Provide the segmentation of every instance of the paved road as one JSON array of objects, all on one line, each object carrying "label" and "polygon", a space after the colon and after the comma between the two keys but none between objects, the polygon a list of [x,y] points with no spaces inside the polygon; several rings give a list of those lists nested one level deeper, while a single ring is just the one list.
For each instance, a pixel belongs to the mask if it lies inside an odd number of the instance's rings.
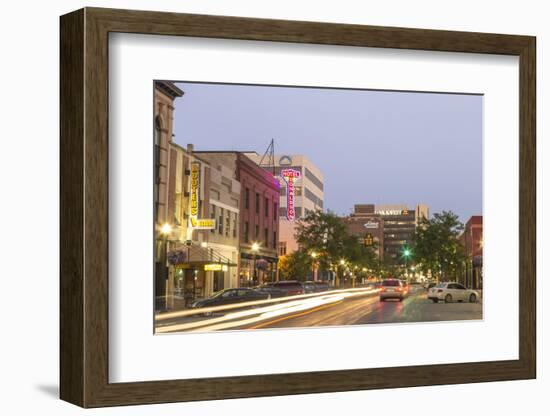
[{"label": "paved road", "polygon": [[376,291],[364,289],[349,289],[338,292],[328,292],[317,295],[291,297],[284,301],[214,312],[209,317],[202,314],[184,312],[185,315],[175,314],[157,317],[156,332],[205,331],[271,328],[294,328],[353,325],[383,323],[421,322],[482,319],[482,303],[434,303],[426,298],[426,292],[421,290],[408,296],[403,302],[391,300],[380,302]]},{"label": "paved road", "polygon": [[324,326],[333,326],[384,323],[441,321],[482,319],[482,303],[452,303],[446,304],[441,302],[436,304],[426,298],[425,291],[411,295],[402,302],[391,300],[380,302],[378,296],[372,296],[364,298],[346,300],[338,303],[324,306],[314,310],[301,312],[293,315],[285,316],[269,321],[256,324],[242,329],[277,328]]}]

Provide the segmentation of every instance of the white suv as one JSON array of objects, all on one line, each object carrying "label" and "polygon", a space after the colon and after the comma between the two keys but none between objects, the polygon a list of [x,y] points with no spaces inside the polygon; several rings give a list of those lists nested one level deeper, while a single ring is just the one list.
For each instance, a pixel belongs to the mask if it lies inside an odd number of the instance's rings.
[{"label": "white suv", "polygon": [[442,282],[429,289],[427,297],[436,303],[442,300],[447,303],[455,301],[464,302],[469,302],[473,303],[479,301],[479,294],[477,291],[465,288],[463,285],[455,282]]}]

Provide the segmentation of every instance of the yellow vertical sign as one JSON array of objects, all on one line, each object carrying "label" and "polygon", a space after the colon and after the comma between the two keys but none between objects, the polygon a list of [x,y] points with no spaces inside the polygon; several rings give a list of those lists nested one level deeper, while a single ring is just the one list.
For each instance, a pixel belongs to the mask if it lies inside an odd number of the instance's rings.
[{"label": "yellow vertical sign", "polygon": [[200,194],[199,196],[200,188],[200,162],[191,162],[191,181],[190,204],[190,216],[191,226],[194,227],[197,225],[197,221],[199,213],[199,202]]}]

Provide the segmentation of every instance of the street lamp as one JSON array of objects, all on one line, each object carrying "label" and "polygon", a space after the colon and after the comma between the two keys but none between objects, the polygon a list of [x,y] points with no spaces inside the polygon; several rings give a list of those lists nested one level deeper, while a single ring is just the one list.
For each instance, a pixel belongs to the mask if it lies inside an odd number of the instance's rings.
[{"label": "street lamp", "polygon": [[[346,263],[345,259],[341,259],[339,262],[340,265],[342,269],[342,276],[344,273],[344,267]],[[336,271],[337,271],[336,275],[337,279],[336,286],[339,287],[340,287],[340,278],[338,274],[338,267]]]},{"label": "street lamp", "polygon": [[405,259],[405,267],[407,278],[409,278],[408,261],[412,254],[411,250],[408,248],[406,246],[403,250],[402,255]]},{"label": "street lamp", "polygon": [[253,278],[255,282],[257,279],[256,260],[257,252],[258,252],[260,247],[259,243],[255,242],[254,242],[251,247],[251,248],[253,252]]},{"label": "street lamp", "polygon": [[312,259],[312,280],[315,281],[315,259],[316,259],[318,255],[314,250],[310,255]]},{"label": "street lamp", "polygon": [[162,237],[162,241],[161,256],[160,261],[162,273],[162,277],[164,280],[164,309],[168,308],[168,280],[169,276],[167,262],[168,241],[168,237],[172,232],[172,226],[168,223],[164,223],[160,228],[160,233]]}]

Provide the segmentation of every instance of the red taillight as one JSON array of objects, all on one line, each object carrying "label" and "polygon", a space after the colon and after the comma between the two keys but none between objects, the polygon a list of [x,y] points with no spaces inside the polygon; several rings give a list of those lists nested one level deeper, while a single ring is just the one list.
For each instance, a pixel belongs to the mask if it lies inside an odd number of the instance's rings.
[{"label": "red taillight", "polygon": [[442,293],[444,291],[442,289],[438,289],[437,291],[438,293]]}]

